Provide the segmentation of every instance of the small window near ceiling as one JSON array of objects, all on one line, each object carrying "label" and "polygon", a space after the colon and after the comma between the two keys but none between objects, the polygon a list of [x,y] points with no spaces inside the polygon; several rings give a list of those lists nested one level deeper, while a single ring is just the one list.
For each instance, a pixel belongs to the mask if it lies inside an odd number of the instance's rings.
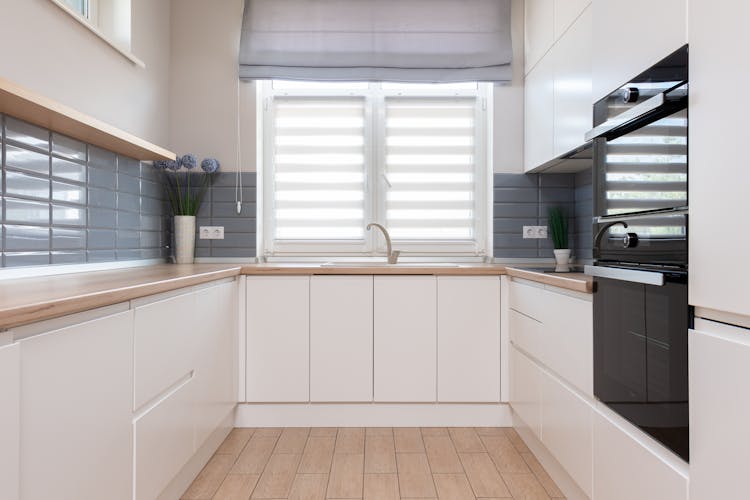
[{"label": "small window near ceiling", "polygon": [[49,0],[71,15],[105,41],[119,50],[129,53],[131,46],[131,0]]},{"label": "small window near ceiling", "polygon": [[67,4],[71,9],[85,18],[89,19],[89,0],[63,0],[65,4]]},{"label": "small window near ceiling", "polygon": [[487,141],[487,100],[491,86],[474,82],[447,84],[405,84],[399,83],[270,81],[261,83],[263,151],[262,245],[265,257],[335,256],[371,255],[384,250],[381,235],[365,230],[369,221],[386,225],[397,249],[405,255],[482,257],[488,252],[488,187],[490,180]]}]

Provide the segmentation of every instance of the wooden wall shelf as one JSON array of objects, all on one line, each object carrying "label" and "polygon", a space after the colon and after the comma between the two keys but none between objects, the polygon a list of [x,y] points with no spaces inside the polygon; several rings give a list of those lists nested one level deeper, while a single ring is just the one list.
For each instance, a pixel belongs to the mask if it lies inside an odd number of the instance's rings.
[{"label": "wooden wall shelf", "polygon": [[176,158],[176,154],[139,138],[101,121],[33,92],[5,79],[0,78],[0,112],[102,148],[120,154],[140,160],[167,160]]}]

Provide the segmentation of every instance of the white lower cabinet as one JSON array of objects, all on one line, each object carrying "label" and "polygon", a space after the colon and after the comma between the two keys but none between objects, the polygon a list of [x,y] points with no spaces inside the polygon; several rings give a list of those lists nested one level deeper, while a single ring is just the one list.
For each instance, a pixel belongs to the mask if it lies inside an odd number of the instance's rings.
[{"label": "white lower cabinet", "polygon": [[542,395],[541,391],[542,377],[542,370],[524,354],[511,345],[510,352],[510,404],[517,415],[539,440],[542,436]]},{"label": "white lower cabinet", "polygon": [[437,314],[437,284],[435,276],[374,276],[374,401],[379,402],[435,402],[437,395],[437,334],[436,330]]},{"label": "white lower cabinet", "polygon": [[[193,418],[194,378],[186,381],[134,422],[135,436],[135,500],[154,500],[158,496],[193,455],[195,449]],[[109,497],[103,495],[100,499]]]},{"label": "white lower cabinet", "polygon": [[19,458],[20,449],[19,444],[20,422],[20,344],[10,344],[0,348],[0,498],[10,500],[19,500]]},{"label": "white lower cabinet", "polygon": [[747,423],[750,416],[750,392],[747,387],[750,376],[750,330],[705,320],[698,319],[695,323],[696,330],[690,332],[689,370],[690,378],[690,500],[705,500],[738,498],[747,491],[747,450],[750,439],[750,428]]},{"label": "white lower cabinet", "polygon": [[53,498],[83,500],[132,500],[133,442],[132,426],[133,326],[133,312],[127,311],[21,340],[21,455],[20,480],[21,498],[25,500],[47,500]]},{"label": "white lower cabinet", "polygon": [[438,276],[438,312],[437,316],[438,360],[438,402],[500,402],[500,278],[496,276]]},{"label": "white lower cabinet", "polygon": [[373,398],[373,276],[312,276],[310,284],[310,400],[316,402],[371,402]]},{"label": "white lower cabinet", "polygon": [[589,403],[570,390],[560,381],[548,373],[542,373],[542,442],[578,485],[588,496],[592,497],[593,484],[592,471],[592,409]]},{"label": "white lower cabinet", "polygon": [[[686,500],[688,493],[688,478],[660,456],[670,452],[653,450],[658,445],[647,439],[641,440],[635,436],[635,429],[624,430],[631,424],[620,425],[615,423],[603,414],[598,412],[594,414],[593,436],[594,450],[593,457],[594,487],[593,498],[611,500]],[[710,498],[737,498],[732,495],[727,497],[713,496]]]},{"label": "white lower cabinet", "polygon": [[308,402],[310,397],[309,386],[310,276],[247,276],[246,284],[246,401],[251,402]]}]

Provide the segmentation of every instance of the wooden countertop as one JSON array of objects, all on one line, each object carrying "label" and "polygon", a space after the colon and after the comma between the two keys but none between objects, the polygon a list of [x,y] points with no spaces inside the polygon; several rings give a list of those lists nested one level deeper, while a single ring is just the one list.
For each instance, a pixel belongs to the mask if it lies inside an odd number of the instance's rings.
[{"label": "wooden countertop", "polygon": [[243,275],[420,275],[455,276],[508,275],[539,282],[584,293],[593,293],[593,283],[591,277],[576,273],[557,274],[537,272],[516,267],[493,264],[461,264],[456,266],[422,265],[378,266],[330,266],[296,264],[282,265],[201,264],[187,265],[161,264],[149,266],[103,271],[94,271],[42,277],[12,279],[0,281],[0,330],[105,306],[228,277]]}]

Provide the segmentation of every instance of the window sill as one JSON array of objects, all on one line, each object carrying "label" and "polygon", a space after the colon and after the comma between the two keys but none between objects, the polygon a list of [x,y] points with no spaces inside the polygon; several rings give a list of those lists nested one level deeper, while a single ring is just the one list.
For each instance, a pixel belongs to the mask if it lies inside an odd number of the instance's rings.
[{"label": "window sill", "polygon": [[103,32],[97,27],[92,24],[86,19],[66,5],[62,0],[49,0],[55,5],[70,16],[75,20],[102,40],[122,56],[138,67],[145,68],[146,66],[144,62],[133,54],[130,50],[124,48],[118,44],[110,37]]}]

